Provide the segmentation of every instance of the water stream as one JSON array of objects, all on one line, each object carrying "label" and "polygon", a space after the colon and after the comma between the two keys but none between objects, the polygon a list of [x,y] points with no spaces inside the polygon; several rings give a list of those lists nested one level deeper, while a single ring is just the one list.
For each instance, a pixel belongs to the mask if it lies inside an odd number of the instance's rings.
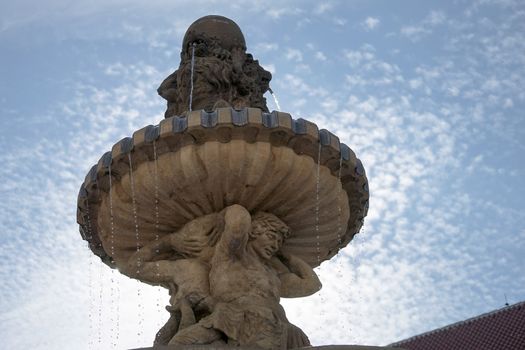
[{"label": "water stream", "polygon": [[[155,235],[156,249],[155,251],[158,255],[159,251],[158,245],[159,239],[159,197],[158,174],[158,158],[157,151],[156,142],[157,141],[153,140],[154,166],[154,179],[155,189],[154,193],[155,199]],[[156,304],[157,308],[157,325],[160,329],[161,312],[161,308],[160,306],[161,302],[160,295],[161,295],[162,287],[158,286],[157,289],[157,300]],[[157,279],[160,279],[160,269],[159,264],[160,263],[156,262],[156,273]]]},{"label": "water stream", "polygon": [[[110,289],[111,309],[111,314],[110,319],[111,323],[110,336],[110,342],[113,348],[117,348],[119,339],[120,325],[120,319],[119,315],[120,311],[120,289],[118,284],[115,279],[115,270],[111,268],[111,285]],[[112,189],[112,181],[111,162],[108,167],[109,175],[108,173],[109,181],[109,196],[110,218],[110,254],[113,258],[115,251],[114,244],[115,240],[114,219]]]},{"label": "water stream", "polygon": [[[342,228],[343,227],[342,216],[341,195],[343,190],[341,179],[343,160],[343,156],[341,151],[340,153],[339,165],[338,174],[338,182],[339,188],[337,198],[338,196],[338,228],[337,233],[339,248],[343,240],[342,239],[343,235]],[[344,255],[340,255],[341,247],[337,252],[336,258],[337,264],[337,270],[336,277],[341,283],[344,281],[343,268],[344,268],[343,263]],[[351,324],[348,320],[346,323],[341,325],[342,329]],[[352,286],[350,282],[350,285],[345,289],[350,290]],[[351,310],[348,310],[349,314],[351,314]]]},{"label": "water stream", "polygon": [[[132,198],[132,210],[133,214],[135,231],[136,247],[137,253],[140,249],[140,238],[138,221],[137,208],[135,186],[132,167],[132,162],[131,151],[128,155],[129,164],[130,182]],[[140,282],[137,285],[138,309],[138,328],[137,335],[139,339],[142,337],[143,315],[144,315],[142,302],[141,289]],[[139,281],[140,273],[141,263],[140,259],[137,259],[137,271],[136,269],[137,278]]]},{"label": "water stream", "polygon": [[281,108],[278,100],[275,94],[271,88],[269,87],[268,91],[269,91],[272,96],[278,111],[281,111]]},{"label": "water stream", "polygon": [[98,308],[98,328],[97,326],[98,341],[99,349],[103,348],[102,347],[102,331],[103,333],[102,326],[103,320],[102,316],[103,294],[104,267],[102,263],[100,261],[99,266],[99,273],[98,280],[99,278],[99,283]]},{"label": "water stream", "polygon": [[[320,219],[319,217],[320,211],[320,174],[321,154],[322,146],[320,138],[318,144],[317,166],[316,177],[316,208],[315,212],[316,218],[316,225],[315,225],[317,245],[317,256],[318,270],[319,278],[321,278],[321,270],[320,247],[319,223]],[[319,294],[321,305],[324,305],[324,300],[322,290],[320,290]],[[324,308],[321,308],[320,316],[322,321],[325,315]],[[318,323],[321,324],[322,322]]]},{"label": "water stream", "polygon": [[[342,229],[343,224],[342,221],[342,217],[341,194],[343,190],[341,178],[343,159],[342,153],[341,153],[339,162],[338,177],[338,184],[339,188],[337,196],[338,200],[338,225],[337,234],[338,242],[339,246],[342,244],[342,238],[343,234]],[[343,268],[343,264],[341,254],[340,256],[341,250],[341,246],[338,250],[336,255],[337,267],[337,278],[342,280],[343,276],[342,272]]]},{"label": "water stream", "polygon": [[88,250],[89,258],[88,256],[89,262],[88,281],[89,289],[89,312],[88,316],[89,320],[88,346],[88,349],[93,349],[94,326],[93,313],[94,302],[93,285],[93,260],[91,256],[91,251]]},{"label": "water stream", "polygon": [[320,247],[319,224],[319,210],[320,210],[319,206],[320,190],[320,168],[321,152],[321,148],[322,146],[320,141],[319,140],[318,155],[317,163],[316,178],[316,196],[315,217],[316,221],[315,226],[316,237],[317,243],[317,262],[320,267]]},{"label": "water stream", "polygon": [[[90,253],[89,262],[89,270],[88,274],[89,284],[89,317],[89,321],[88,348],[93,350],[94,342],[93,344],[94,332],[94,318],[93,311],[95,303],[95,297],[93,291],[94,288],[93,283],[93,260]],[[88,237],[92,237],[91,217],[90,216],[89,200],[86,200],[87,218],[87,223]]]},{"label": "water stream", "polygon": [[192,47],[191,64],[190,83],[190,89],[189,106],[189,110],[191,113],[192,109],[193,94],[194,84],[194,76],[195,56],[195,43],[192,43]]},{"label": "water stream", "polygon": [[[341,204],[339,199],[338,212],[338,229],[337,233],[338,239],[338,244],[342,244],[342,219],[341,221],[342,211]],[[341,198],[341,193],[343,189],[342,186],[341,178],[343,159],[342,153],[341,153],[339,162],[338,177],[338,183],[341,187],[339,189],[338,194],[338,198],[340,198]],[[340,249],[339,251],[338,249],[337,256],[339,256]]]}]

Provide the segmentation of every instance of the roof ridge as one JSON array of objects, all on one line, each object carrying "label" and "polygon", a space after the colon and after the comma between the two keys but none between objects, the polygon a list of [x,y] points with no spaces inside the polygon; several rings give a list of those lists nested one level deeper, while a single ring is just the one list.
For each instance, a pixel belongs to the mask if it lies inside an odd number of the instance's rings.
[{"label": "roof ridge", "polygon": [[442,327],[419,334],[387,345],[390,346],[396,346],[401,345],[420,338],[451,329],[456,328],[462,325],[471,323],[480,319],[497,314],[508,311],[512,309],[518,308],[525,305],[525,301],[521,301],[511,305],[505,306],[501,308],[484,313],[470,318],[447,325]]}]

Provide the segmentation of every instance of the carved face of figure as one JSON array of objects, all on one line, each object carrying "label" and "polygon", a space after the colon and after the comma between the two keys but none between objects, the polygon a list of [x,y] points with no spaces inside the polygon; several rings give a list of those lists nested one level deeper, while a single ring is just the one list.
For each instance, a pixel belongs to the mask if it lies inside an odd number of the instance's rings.
[{"label": "carved face of figure", "polygon": [[283,237],[281,233],[269,230],[259,234],[252,239],[249,244],[250,244],[255,252],[261,259],[266,260],[270,259],[278,252],[282,245],[283,241]]},{"label": "carved face of figure", "polygon": [[264,260],[268,260],[278,252],[290,231],[289,227],[281,220],[273,214],[262,212],[258,212],[252,216],[252,230],[250,233],[249,245],[260,258]]}]

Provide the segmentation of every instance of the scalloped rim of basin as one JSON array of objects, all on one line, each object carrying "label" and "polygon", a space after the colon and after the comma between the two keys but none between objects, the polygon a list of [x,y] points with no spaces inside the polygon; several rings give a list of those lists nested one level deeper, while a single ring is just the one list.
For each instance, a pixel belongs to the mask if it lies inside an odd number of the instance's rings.
[{"label": "scalloped rim of basin", "polygon": [[361,162],[350,148],[339,141],[337,137],[326,130],[319,130],[315,124],[303,119],[294,120],[288,113],[279,112],[265,113],[256,108],[247,108],[240,110],[229,108],[220,108],[210,112],[202,110],[189,112],[186,116],[176,116],[164,119],[158,126],[149,125],[135,132],[131,138],[125,138],[115,144],[110,152],[106,152],[88,173],[78,195],[77,220],[82,238],[87,241],[92,252],[110,267],[115,269],[116,265],[101,238],[99,224],[99,211],[107,209],[101,204],[108,195],[110,186],[110,172],[112,184],[118,183],[130,170],[130,157],[133,172],[143,163],[152,161],[167,153],[177,152],[189,145],[202,145],[209,141],[227,143],[233,140],[243,140],[249,144],[260,142],[270,143],[272,147],[286,147],[292,149],[295,154],[310,157],[314,163],[327,168],[328,172],[339,181],[348,199],[348,218],[345,231],[336,242],[332,241],[323,247],[325,252],[322,257],[309,262],[313,267],[334,256],[341,248],[345,247],[359,231],[367,214],[369,195],[367,178]]}]

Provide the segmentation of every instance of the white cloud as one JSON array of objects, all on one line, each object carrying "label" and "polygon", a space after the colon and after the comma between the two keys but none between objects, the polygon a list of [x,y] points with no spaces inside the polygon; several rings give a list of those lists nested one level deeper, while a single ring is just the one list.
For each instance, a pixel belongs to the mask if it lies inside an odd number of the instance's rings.
[{"label": "white cloud", "polygon": [[360,24],[367,30],[373,30],[379,26],[380,22],[381,21],[377,18],[373,17],[368,17]]},{"label": "white cloud", "polygon": [[349,63],[352,67],[356,67],[360,65],[362,63],[373,60],[375,57],[373,50],[367,49],[369,48],[365,48],[361,50],[346,50],[344,54],[347,59]]},{"label": "white cloud", "polygon": [[336,99],[331,98],[327,97],[329,98],[325,98],[321,103],[321,105],[324,111],[329,112],[334,112],[338,110],[339,103],[338,102]]},{"label": "white cloud", "polygon": [[286,59],[291,60],[298,62],[299,62],[303,61],[303,55],[301,51],[297,49],[288,48],[285,55]]},{"label": "white cloud", "polygon": [[425,18],[424,22],[429,24],[432,25],[436,25],[444,23],[446,21],[447,17],[444,12],[440,11],[431,11],[429,15]]},{"label": "white cloud", "polygon": [[431,11],[428,15],[417,24],[412,25],[408,25],[401,27],[400,31],[401,35],[406,37],[414,42],[418,41],[425,36],[431,34],[434,30],[436,26],[446,23],[447,17],[445,13],[441,11]]},{"label": "white cloud", "polygon": [[514,105],[513,100],[510,98],[506,98],[504,102],[504,108],[512,108]]},{"label": "white cloud", "polygon": [[258,43],[255,47],[254,52],[257,53],[261,53],[278,50],[279,46],[277,43],[274,43],[265,42],[261,43]]},{"label": "white cloud", "polygon": [[333,21],[335,25],[340,26],[345,26],[347,22],[347,20],[343,18],[333,18]]},{"label": "white cloud", "polygon": [[327,59],[327,58],[324,53],[320,51],[316,51],[315,56],[316,59],[320,61],[326,61]]},{"label": "white cloud", "polygon": [[448,91],[451,96],[458,96],[460,92],[459,88],[454,86],[452,86],[448,88]]},{"label": "white cloud", "polygon": [[423,83],[421,79],[411,79],[409,82],[410,87],[413,89],[418,89]]},{"label": "white cloud", "polygon": [[405,26],[401,28],[401,34],[413,40],[417,40],[421,38],[423,35],[431,33],[431,30],[428,29],[422,26]]},{"label": "white cloud", "polygon": [[285,87],[290,90],[293,95],[300,96],[304,97],[305,93],[308,96],[322,97],[327,95],[328,93],[325,89],[321,87],[317,87],[307,83],[304,79],[296,75],[290,74],[285,74],[283,81],[285,82]]},{"label": "white cloud", "polygon": [[425,79],[427,80],[431,80],[436,79],[440,77],[442,73],[440,68],[436,67],[429,68],[429,67],[418,66],[417,68],[416,66],[415,72],[420,75]]},{"label": "white cloud", "polygon": [[303,12],[302,11],[301,9],[297,8],[286,7],[280,6],[271,7],[270,8],[271,4],[267,4],[270,6],[266,8],[265,13],[267,15],[271,18],[275,20],[281,19],[282,17],[287,16],[294,16],[298,15]]},{"label": "white cloud", "polygon": [[382,60],[376,57],[375,48],[372,46],[367,44],[362,46],[359,50],[345,50],[344,55],[350,66],[354,71],[353,73],[345,75],[346,83],[352,86],[379,86],[402,82],[404,79],[398,66]]},{"label": "white cloud", "polygon": [[276,72],[276,68],[274,64],[262,64],[262,66],[265,70],[269,71],[273,76]]},{"label": "white cloud", "polygon": [[315,14],[320,15],[330,11],[334,8],[334,4],[329,2],[320,2],[315,6],[314,11]]},{"label": "white cloud", "polygon": [[485,81],[481,87],[483,89],[489,91],[497,91],[500,87],[501,84],[500,83],[497,79],[491,78],[489,78],[489,79]]}]

